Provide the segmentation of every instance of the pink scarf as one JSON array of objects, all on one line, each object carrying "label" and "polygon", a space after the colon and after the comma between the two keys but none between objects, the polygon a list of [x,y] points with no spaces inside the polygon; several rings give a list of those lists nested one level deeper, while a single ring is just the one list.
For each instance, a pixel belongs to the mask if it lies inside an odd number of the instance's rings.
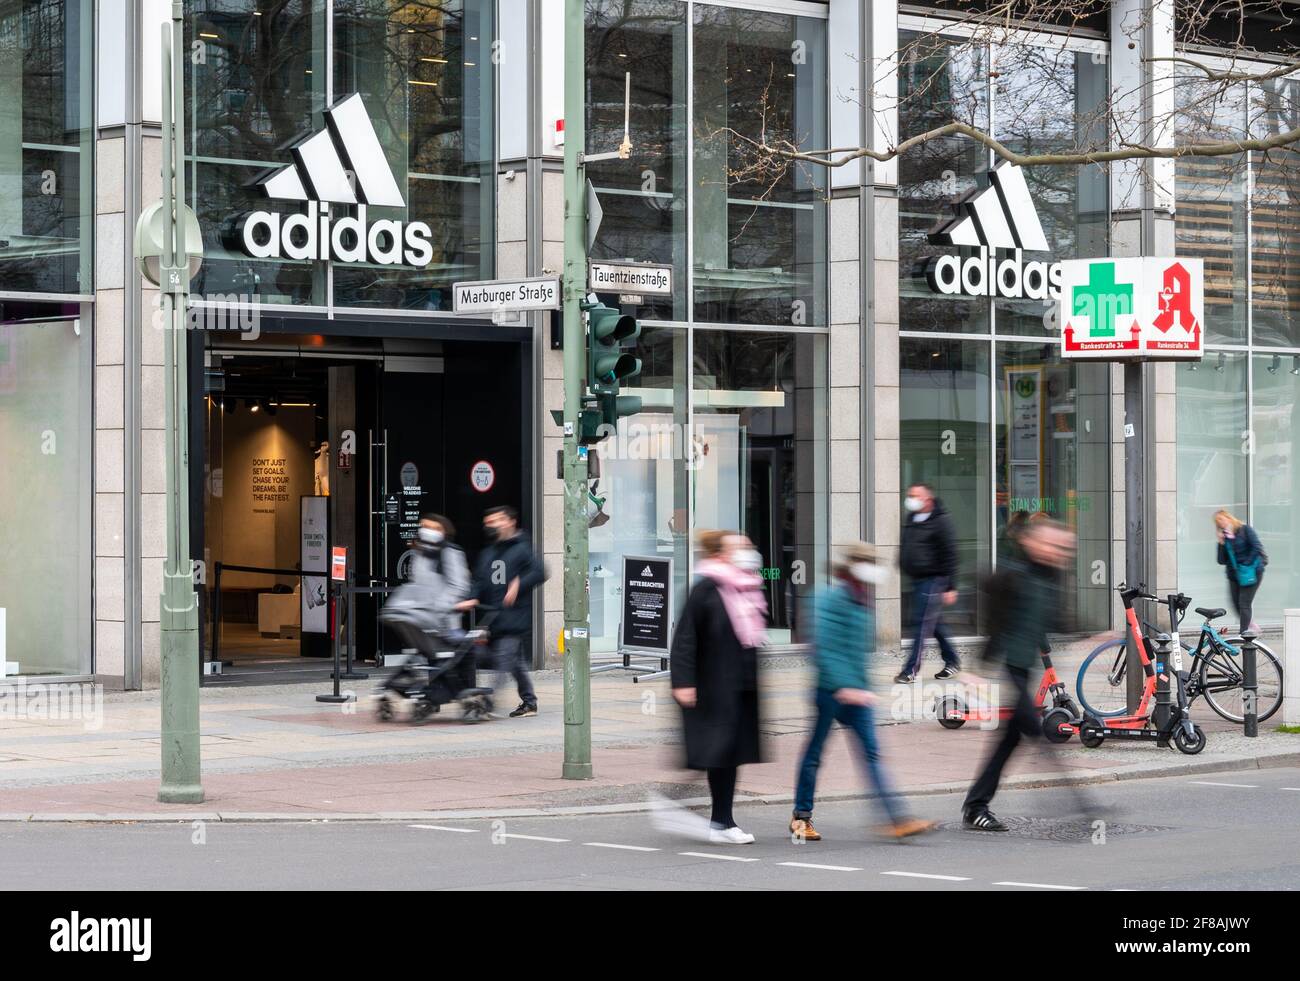
[{"label": "pink scarf", "polygon": [[742,647],[757,648],[766,643],[765,617],[767,606],[762,590],[762,579],[758,576],[740,569],[729,563],[714,559],[703,559],[697,565],[697,572],[716,583],[731,625]]}]

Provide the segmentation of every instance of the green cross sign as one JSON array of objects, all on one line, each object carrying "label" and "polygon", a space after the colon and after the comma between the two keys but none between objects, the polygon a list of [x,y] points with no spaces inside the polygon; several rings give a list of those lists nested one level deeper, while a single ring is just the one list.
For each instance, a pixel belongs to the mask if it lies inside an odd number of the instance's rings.
[{"label": "green cross sign", "polygon": [[1090,337],[1115,337],[1115,317],[1133,314],[1133,285],[1115,283],[1115,262],[1098,262],[1089,266],[1089,280],[1087,286],[1074,286],[1072,308],[1074,316],[1087,316],[1090,327]]}]

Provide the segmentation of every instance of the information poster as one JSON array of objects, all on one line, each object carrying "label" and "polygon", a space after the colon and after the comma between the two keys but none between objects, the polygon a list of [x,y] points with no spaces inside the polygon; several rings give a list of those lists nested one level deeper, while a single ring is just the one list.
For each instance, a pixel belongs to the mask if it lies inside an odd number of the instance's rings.
[{"label": "information poster", "polygon": [[300,525],[302,586],[301,595],[301,628],[304,633],[328,633],[330,628],[328,613],[328,577],[330,569],[330,558],[328,542],[328,498],[324,496],[303,496],[300,500]]},{"label": "information poster", "polygon": [[666,655],[669,651],[672,622],[672,559],[625,555],[623,559],[623,605],[621,650]]},{"label": "information poster", "polygon": [[1025,510],[1032,512],[1041,510],[1043,436],[1042,367],[1006,368],[1008,427],[1009,435],[1007,461],[1011,511]]}]

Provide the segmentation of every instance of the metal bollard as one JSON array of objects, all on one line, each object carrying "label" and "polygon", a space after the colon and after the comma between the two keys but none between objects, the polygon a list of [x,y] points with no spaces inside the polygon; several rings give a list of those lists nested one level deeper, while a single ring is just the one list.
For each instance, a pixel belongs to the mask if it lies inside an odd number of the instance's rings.
[{"label": "metal bollard", "polygon": [[1161,633],[1154,638],[1154,667],[1156,679],[1155,701],[1153,721],[1158,734],[1157,745],[1164,747],[1169,745],[1168,726],[1171,707],[1171,668],[1169,662],[1172,640],[1168,633]]},{"label": "metal bollard", "polygon": [[1248,737],[1258,737],[1257,701],[1257,651],[1255,643],[1257,636],[1255,632],[1248,630],[1242,633],[1243,695],[1244,733]]}]

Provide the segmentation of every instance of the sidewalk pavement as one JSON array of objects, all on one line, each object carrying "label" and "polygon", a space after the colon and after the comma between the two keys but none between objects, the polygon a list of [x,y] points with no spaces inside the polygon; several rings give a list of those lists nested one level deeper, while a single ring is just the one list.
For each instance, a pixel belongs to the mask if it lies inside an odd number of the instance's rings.
[{"label": "sidewalk pavement", "polygon": [[[201,710],[204,804],[158,804],[159,693],[105,693],[99,723],[25,717],[22,712],[0,711],[0,820],[300,820],[418,819],[642,809],[652,793],[696,803],[707,795],[700,775],[680,768],[679,717],[665,680],[635,685],[628,673],[612,672],[592,677],[593,781],[561,780],[564,729],[560,672],[538,672],[539,716],[465,725],[452,705],[423,725],[376,721],[366,688],[357,688],[359,701],[342,706],[315,702],[320,685],[203,689]],[[1062,747],[1026,746],[1008,770],[1010,784],[1086,783],[1181,772],[1206,772],[1300,763],[1300,736],[1276,732],[1271,719],[1252,740],[1199,704],[1193,714],[1208,733],[1208,748],[1194,758],[1147,743],[1114,742],[1089,750],[1074,741]],[[905,793],[950,793],[968,786],[996,733],[971,722],[958,731],[945,730],[925,714],[941,684],[925,680],[910,688],[888,685],[899,661],[883,657],[876,668],[881,742],[891,779]],[[791,800],[795,769],[811,724],[808,665],[787,660],[764,670],[762,705],[767,762],[741,768],[739,797],[772,801]],[[833,734],[822,762],[819,798],[866,796],[860,768],[845,736]],[[1060,651],[1053,656],[1071,686],[1079,652]],[[928,659],[922,680],[934,673]]]}]

